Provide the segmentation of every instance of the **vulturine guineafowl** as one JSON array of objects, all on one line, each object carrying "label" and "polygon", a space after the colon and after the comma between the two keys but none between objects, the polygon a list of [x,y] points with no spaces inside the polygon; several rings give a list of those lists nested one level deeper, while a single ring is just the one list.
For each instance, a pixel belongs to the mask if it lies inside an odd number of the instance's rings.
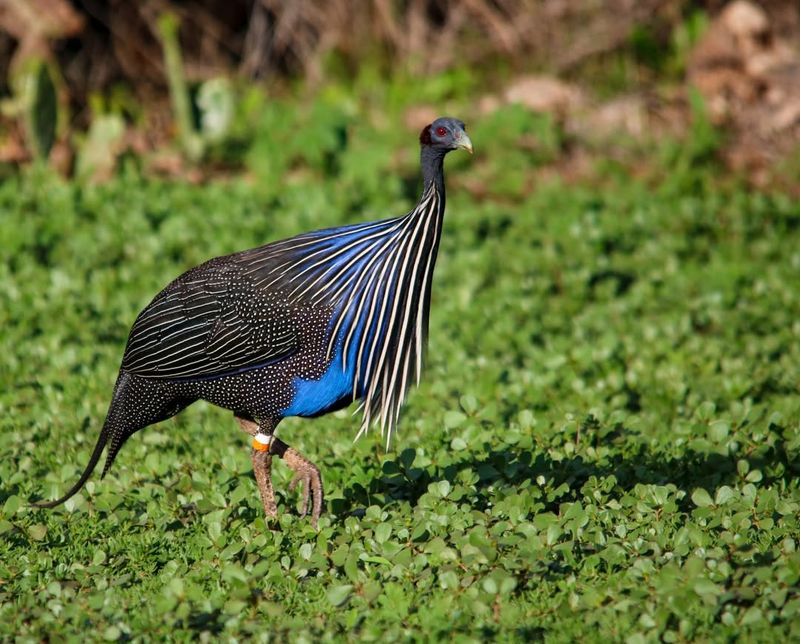
[{"label": "vulturine guineafowl", "polygon": [[104,477],[124,442],[140,429],[173,416],[200,398],[232,411],[241,428],[253,437],[252,461],[265,512],[270,518],[278,515],[271,480],[271,456],[276,455],[295,471],[294,483],[303,482],[303,514],[307,513],[310,496],[312,520],[315,526],[324,501],[320,472],[314,464],[274,435],[279,421],[288,416],[316,417],[362,400],[363,416],[359,436],[375,421],[389,442],[410,382],[419,380],[430,307],[431,280],[441,235],[445,203],[443,160],[448,151],[473,148],[461,121],[442,117],[423,129],[420,136],[423,189],[417,206],[405,216],[312,232],[212,260],[185,272],[162,291],[138,316],[131,330],[105,423],[87,466],[75,485],[60,499],[35,504],[52,508],[76,494],[90,476],[107,444]]}]

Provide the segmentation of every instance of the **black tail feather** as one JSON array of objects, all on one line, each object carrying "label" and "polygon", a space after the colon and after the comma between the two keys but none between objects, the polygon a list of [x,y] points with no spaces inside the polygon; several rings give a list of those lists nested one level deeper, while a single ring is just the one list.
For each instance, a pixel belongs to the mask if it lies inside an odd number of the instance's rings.
[{"label": "black tail feather", "polygon": [[107,432],[108,450],[105,463],[101,475],[101,480],[107,474],[124,442],[139,429],[138,427],[128,428],[128,431],[120,431],[119,427],[115,426],[111,431]]},{"label": "black tail feather", "polygon": [[[114,438],[116,422],[114,418],[118,417],[117,409],[119,404],[119,400],[128,379],[128,375],[121,372],[118,377],[114,387],[111,404],[99,437],[86,467],[77,482],[59,499],[52,501],[41,501],[32,503],[33,507],[50,508],[60,505],[73,496],[82,488],[93,472],[107,443],[111,439],[113,447],[116,442]],[[110,463],[107,458],[106,469]],[[119,444],[114,451],[119,450]]]},{"label": "black tail feather", "polygon": [[89,478],[94,470],[100,458],[102,452],[108,440],[108,432],[105,426],[101,432],[88,463],[85,469],[76,483],[59,499],[52,501],[40,501],[31,503],[32,506],[43,508],[51,508],[60,505],[73,496],[80,490]]},{"label": "black tail feather", "polygon": [[120,449],[127,439],[142,428],[170,417],[177,413],[196,400],[196,398],[176,396],[165,390],[159,381],[136,378],[121,370],[116,383],[112,399],[102,430],[86,468],[74,486],[62,497],[54,501],[41,501],[31,504],[37,507],[51,508],[61,504],[78,492],[92,474],[99,460],[104,448],[108,447],[105,465],[100,478],[103,478],[113,463]]}]

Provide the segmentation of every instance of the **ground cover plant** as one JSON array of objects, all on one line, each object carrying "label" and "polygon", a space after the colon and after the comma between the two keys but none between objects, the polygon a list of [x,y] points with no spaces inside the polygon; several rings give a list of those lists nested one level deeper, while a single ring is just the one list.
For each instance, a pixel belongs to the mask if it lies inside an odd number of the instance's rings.
[{"label": "ground cover plant", "polygon": [[661,149],[651,177],[635,180],[612,164],[598,169],[598,180],[575,186],[530,177],[561,136],[550,122],[514,107],[470,124],[476,159],[448,159],[448,211],[434,289],[430,350],[423,385],[410,396],[393,449],[386,453],[374,434],[352,444],[358,421],[346,411],[314,421],[286,420],[279,432],[321,466],[328,496],[318,532],[296,515],[297,495],[287,494],[288,470],[275,466],[281,521],[267,527],[250,467],[248,442],[228,413],[202,403],[130,439],[106,480],[92,479],[78,496],[52,512],[29,508],[28,498],[52,498],[73,482],[87,460],[104,416],[128,329],[138,311],[169,279],[202,260],[313,228],[400,213],[413,204],[417,187],[413,133],[394,126],[352,128],[348,110],[325,106],[307,129],[279,127],[280,110],[267,111],[252,148],[251,177],[197,185],[144,178],[134,159],[126,159],[117,178],[99,187],[67,182],[35,167],[0,184],[0,482],[0,631],[4,639],[299,639],[511,639],[649,641],[778,641],[800,637],[798,452],[800,448],[799,206],[787,196],[752,191],[720,175],[708,160],[712,137],[699,128],[689,146]]}]

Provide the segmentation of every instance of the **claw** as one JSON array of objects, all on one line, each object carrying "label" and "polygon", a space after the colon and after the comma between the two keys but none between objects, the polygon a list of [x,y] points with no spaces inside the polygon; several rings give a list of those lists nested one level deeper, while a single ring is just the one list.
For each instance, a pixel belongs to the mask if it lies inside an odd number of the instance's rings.
[{"label": "claw", "polygon": [[311,491],[310,478],[306,475],[297,472],[290,483],[289,486],[289,491],[293,491],[297,487],[299,483],[303,482],[302,508],[300,512],[300,517],[305,517],[308,512],[308,502]]},{"label": "claw", "polygon": [[284,462],[297,473],[288,487],[292,491],[301,481],[303,485],[303,500],[301,512],[301,516],[306,516],[309,508],[309,498],[311,502],[311,522],[315,529],[321,512],[324,494],[319,469],[301,454],[288,446],[283,454]]}]

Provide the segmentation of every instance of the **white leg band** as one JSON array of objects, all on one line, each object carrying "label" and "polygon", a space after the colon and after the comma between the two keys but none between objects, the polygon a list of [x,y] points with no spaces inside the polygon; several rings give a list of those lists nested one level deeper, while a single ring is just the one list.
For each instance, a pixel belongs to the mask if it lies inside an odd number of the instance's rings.
[{"label": "white leg band", "polygon": [[255,449],[259,451],[265,451],[269,450],[272,440],[272,436],[264,434],[259,432],[253,437],[252,446]]}]

